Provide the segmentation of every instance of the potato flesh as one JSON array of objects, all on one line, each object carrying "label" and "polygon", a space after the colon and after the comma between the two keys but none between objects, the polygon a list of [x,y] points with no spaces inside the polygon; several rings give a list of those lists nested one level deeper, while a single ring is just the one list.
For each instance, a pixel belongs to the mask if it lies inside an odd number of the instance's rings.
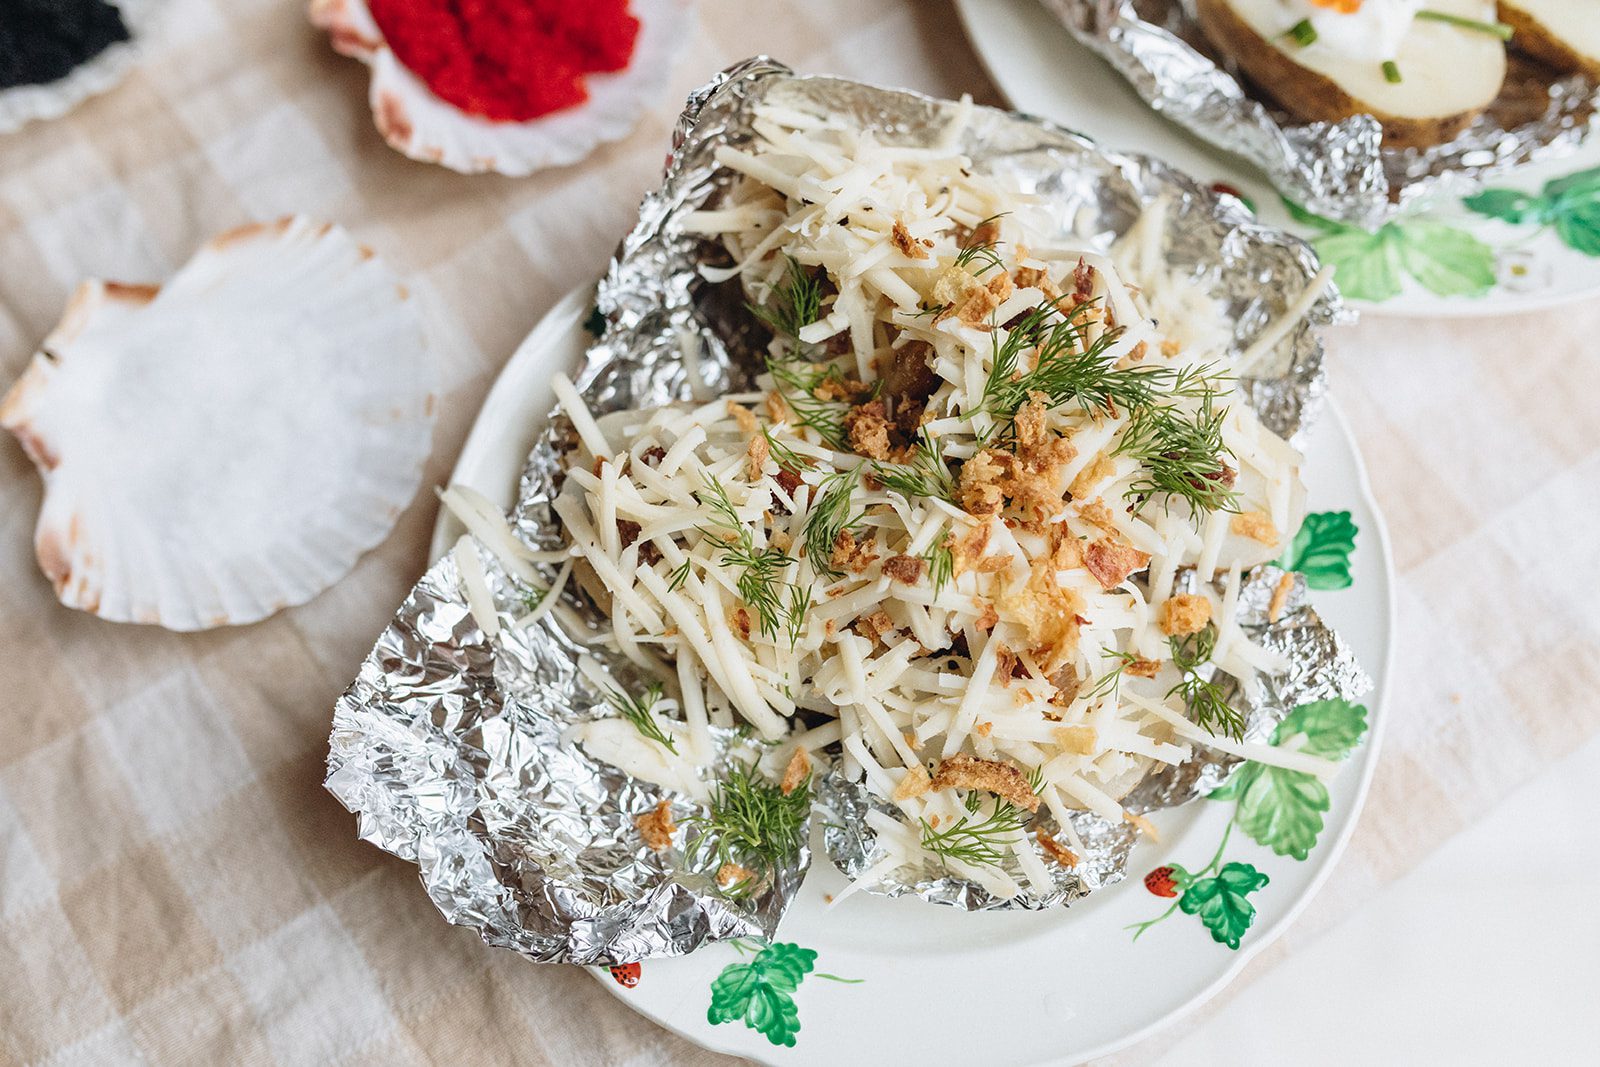
[{"label": "potato flesh", "polygon": [[[1375,114],[1411,119],[1425,119],[1480,111],[1497,96],[1507,68],[1504,44],[1494,36],[1433,21],[1416,21],[1402,43],[1396,60],[1402,79],[1398,84],[1386,81],[1381,64],[1332,55],[1315,47],[1303,48],[1284,37],[1285,7],[1277,0],[1226,0],[1242,21],[1298,64],[1326,78]],[[1494,0],[1432,0],[1429,9],[1486,22],[1495,21]]]}]

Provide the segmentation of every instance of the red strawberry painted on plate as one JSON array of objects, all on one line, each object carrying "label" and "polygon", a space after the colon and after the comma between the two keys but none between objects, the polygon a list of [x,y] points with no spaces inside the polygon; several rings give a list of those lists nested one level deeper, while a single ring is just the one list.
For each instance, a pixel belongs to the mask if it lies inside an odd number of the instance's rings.
[{"label": "red strawberry painted on plate", "polygon": [[632,962],[627,964],[614,965],[609,968],[611,975],[622,986],[630,989],[636,987],[640,983],[642,972],[642,966],[640,962]]},{"label": "red strawberry painted on plate", "polygon": [[1152,869],[1144,878],[1144,884],[1151,893],[1160,897],[1171,898],[1178,896],[1178,885],[1174,875],[1174,868],[1169,865]]}]

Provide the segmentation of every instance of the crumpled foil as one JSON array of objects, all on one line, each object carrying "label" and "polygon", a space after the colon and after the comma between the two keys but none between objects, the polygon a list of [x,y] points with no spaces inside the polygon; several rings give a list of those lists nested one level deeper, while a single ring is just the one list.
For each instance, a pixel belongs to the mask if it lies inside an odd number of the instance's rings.
[{"label": "crumpled foil", "polygon": [[1199,137],[1256,165],[1283,195],[1316,214],[1372,229],[1423,201],[1468,196],[1490,178],[1522,163],[1557,157],[1573,150],[1589,135],[1600,98],[1600,83],[1585,74],[1563,77],[1512,50],[1504,88],[1489,108],[1464,131],[1446,144],[1414,149],[1383,147],[1379,122],[1368,114],[1335,123],[1302,123],[1268,102],[1257,101],[1201,30],[1190,0],[1041,0],[1081,42],[1109,62],[1152,107]]},{"label": "crumpled foil", "polygon": [[[513,626],[529,591],[477,545],[503,625],[492,639],[474,621],[449,555],[431,568],[399,610],[335,709],[326,787],[356,814],[360,837],[417,864],[430,897],[450,921],[477,929],[485,941],[542,961],[609,963],[690,952],[704,943],[744,936],[770,937],[808,868],[808,852],[746,898],[727,898],[682,848],[655,854],[640,842],[631,819],[667,799],[680,826],[702,808],[589,757],[566,736],[579,723],[609,714],[604,698],[575,667],[581,653],[601,661],[624,688],[642,686],[644,675],[595,641],[605,621],[581,593],[569,586],[557,610],[530,627]],[[607,325],[571,377],[597,415],[748,388],[761,359],[737,283],[709,285],[695,269],[718,251],[675,225],[676,218],[715,199],[730,179],[711,159],[717,145],[749,142],[752,105],[765,99],[874,129],[882,139],[924,144],[942,131],[953,104],[830,78],[804,78],[759,57],[729,69],[692,95],[678,125],[664,182],[641,205],[639,222],[622,243],[596,295]],[[1240,347],[1295,301],[1318,267],[1303,241],[1254,225],[1234,199],[1217,197],[1159,162],[1101,151],[1087,140],[1040,121],[979,107],[964,139],[975,166],[1006,172],[1051,205],[1063,229],[1103,248],[1157,197],[1167,198],[1169,263],[1201,282],[1229,310]],[[1286,438],[1313,418],[1325,390],[1317,328],[1344,316],[1331,289],[1276,348],[1245,390],[1267,423]],[[564,536],[552,506],[574,438],[565,417],[552,415],[524,470],[511,520],[519,536],[536,549],[560,548]],[[1345,686],[1348,656],[1311,615],[1299,685]],[[1128,842],[1124,829],[1079,828],[1096,845],[1068,899],[1121,876]],[[1227,775],[1228,760],[1208,757],[1183,770],[1184,780],[1150,788],[1149,808],[1182,801]],[[870,840],[826,838],[832,859],[847,870],[870,851]],[[737,730],[715,735],[721,765],[759,755]],[[973,906],[971,890],[948,879],[924,896]],[[837,807],[850,799],[837,777],[825,776],[818,798]],[[1250,710],[1257,729],[1287,707],[1280,700]]]}]

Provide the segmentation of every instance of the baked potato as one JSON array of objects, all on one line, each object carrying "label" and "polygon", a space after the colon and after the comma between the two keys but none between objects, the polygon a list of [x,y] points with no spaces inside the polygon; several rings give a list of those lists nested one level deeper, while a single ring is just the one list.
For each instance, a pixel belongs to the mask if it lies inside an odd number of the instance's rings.
[{"label": "baked potato", "polygon": [[[1320,17],[1383,17],[1391,31],[1398,27],[1392,54],[1386,56],[1377,35],[1347,35],[1341,47],[1316,39],[1315,32],[1294,33],[1310,27],[1309,21],[1298,21],[1298,11],[1308,5],[1280,0],[1198,0],[1198,19],[1209,37],[1267,97],[1302,120],[1334,122],[1364,113],[1373,115],[1382,125],[1386,145],[1418,148],[1448,141],[1469,124],[1499,93],[1507,71],[1504,40],[1494,34],[1434,19],[1409,19],[1415,8],[1361,10],[1359,4],[1336,7],[1314,3],[1308,8]],[[1496,18],[1493,0],[1430,0],[1430,11],[1488,25]]]},{"label": "baked potato", "polygon": [[1498,5],[1499,20],[1513,28],[1513,47],[1561,71],[1569,73],[1581,72],[1600,77],[1600,19],[1594,5],[1583,0],[1501,0]]}]

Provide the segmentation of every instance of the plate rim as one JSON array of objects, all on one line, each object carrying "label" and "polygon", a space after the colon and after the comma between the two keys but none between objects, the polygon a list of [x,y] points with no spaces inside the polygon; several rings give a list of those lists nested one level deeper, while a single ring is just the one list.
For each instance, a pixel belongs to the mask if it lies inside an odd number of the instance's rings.
[{"label": "plate rim", "polygon": [[[1370,535],[1367,544],[1375,547],[1385,592],[1383,623],[1386,630],[1379,663],[1366,665],[1380,682],[1366,699],[1375,709],[1362,750],[1362,762],[1346,821],[1335,836],[1318,844],[1320,865],[1302,891],[1273,923],[1252,931],[1252,937],[1229,957],[1229,962],[1210,983],[1182,1003],[1149,1020],[1139,1028],[1080,1053],[1073,1060],[1034,1060],[1029,1062],[1080,1063],[1124,1049],[1185,1018],[1230,985],[1251,961],[1289,929],[1323,888],[1342,857],[1360,821],[1381,754],[1396,645],[1398,615],[1397,578],[1387,524],[1373,492],[1366,463],[1348,422],[1334,398],[1328,395],[1320,417],[1331,424],[1348,447],[1355,472],[1357,490],[1372,519],[1363,532]],[[454,484],[483,464],[482,455],[497,445],[508,457],[516,446],[516,475],[499,487],[466,482],[499,505],[513,502],[520,469],[536,433],[537,418],[528,421],[529,437],[524,448],[522,439],[500,433],[501,421],[490,417],[502,411],[514,414],[539,406],[539,397],[521,387],[518,371],[538,358],[538,352],[558,329],[581,330],[583,310],[593,301],[595,282],[572,289],[545,313],[501,367],[472,424],[446,484]],[[584,967],[591,976],[638,1015],[703,1049],[765,1063],[780,1063],[740,1047],[731,1040],[708,1040],[705,1031],[691,1031],[671,1017],[645,1012],[604,968]],[[429,560],[437,559],[463,531],[453,516],[441,505],[435,518]],[[494,466],[506,469],[504,458]]]}]

